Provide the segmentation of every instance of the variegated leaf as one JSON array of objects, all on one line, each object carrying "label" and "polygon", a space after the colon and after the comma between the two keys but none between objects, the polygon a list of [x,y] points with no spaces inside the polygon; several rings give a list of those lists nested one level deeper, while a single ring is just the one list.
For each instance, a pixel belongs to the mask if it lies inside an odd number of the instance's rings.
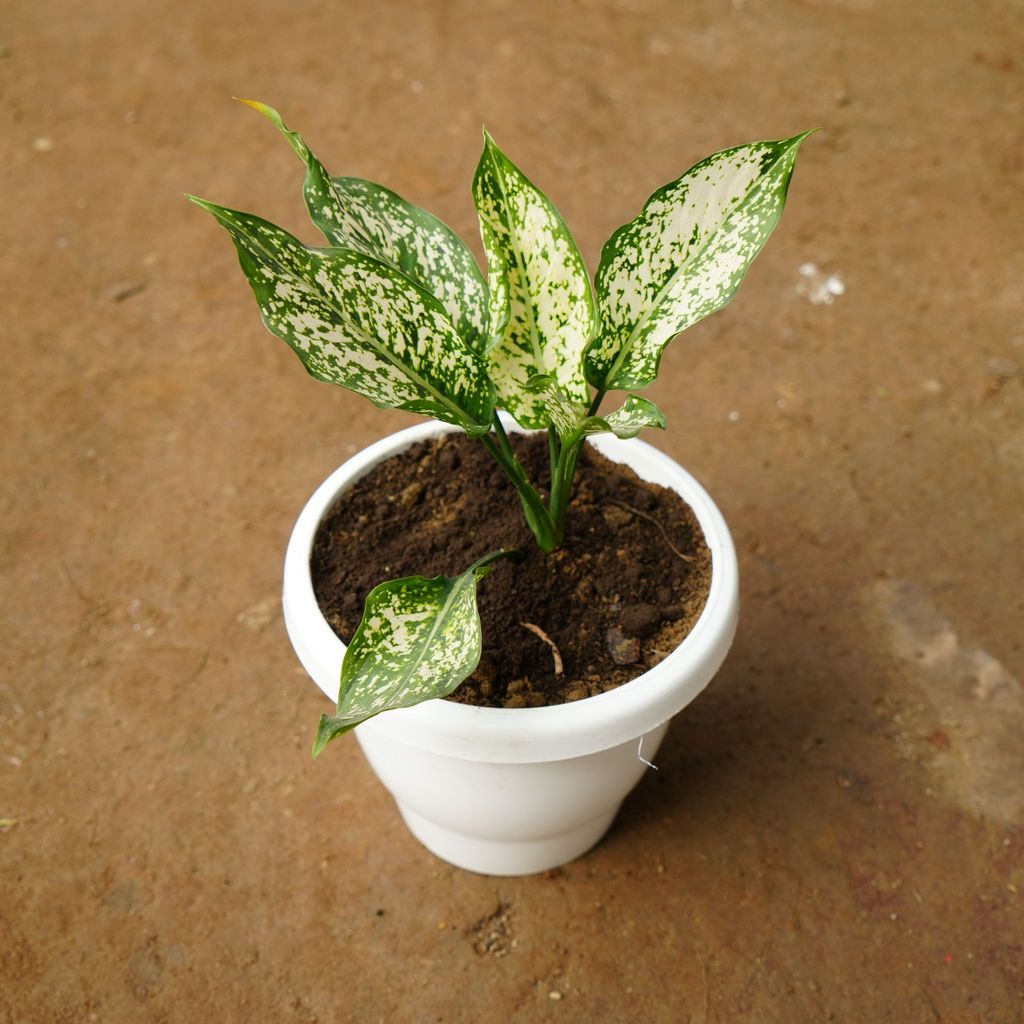
[{"label": "variegated leaf", "polygon": [[483,558],[459,576],[427,578],[414,576],[379,584],[368,594],[360,623],[346,651],[342,666],[337,713],[321,716],[313,752],[315,756],[334,739],[381,712],[413,705],[451,693],[477,666],[481,652],[481,632],[476,600],[477,582],[491,571],[489,563],[498,558],[519,556],[519,552],[502,550]]},{"label": "variegated leaf", "polygon": [[587,381],[602,390],[645,387],[656,378],[663,349],[676,334],[729,303],[754,258],[765,244],[782,212],[799,145],[809,131],[788,140],[754,143],[714,154],[691,168],[680,178],[653,193],[636,219],[617,230],[605,245],[596,279],[601,329],[584,356]]},{"label": "variegated leaf", "polygon": [[570,399],[553,376],[549,374],[538,374],[531,377],[526,384],[526,390],[543,398],[543,405],[549,421],[554,426],[563,442],[575,435],[580,425],[586,416],[587,406],[586,402],[577,402]]},{"label": "variegated leaf", "polygon": [[473,253],[462,239],[440,220],[387,188],[360,178],[333,178],[336,192],[349,210],[359,210],[364,227],[375,236],[381,254],[437,298],[445,308],[459,333],[471,347],[482,353],[486,347],[488,334],[488,302],[487,287]]},{"label": "variegated leaf", "polygon": [[471,249],[442,221],[383,186],[355,177],[332,178],[298,133],[289,130],[276,110],[256,101],[244,100],[278,127],[307,167],[303,193],[312,220],[332,245],[356,250],[394,265],[441,302],[461,336],[474,348],[482,352],[487,338],[487,289]]},{"label": "variegated leaf", "polygon": [[603,417],[593,416],[587,417],[581,425],[577,436],[583,437],[610,432],[619,438],[624,439],[636,436],[641,430],[650,428],[665,429],[666,421],[663,413],[652,401],[639,396],[629,395],[621,408]]},{"label": "variegated leaf", "polygon": [[654,403],[642,397],[629,395],[621,408],[605,416],[588,416],[586,404],[570,402],[550,375],[537,375],[528,382],[528,389],[544,396],[553,423],[563,444],[570,445],[582,438],[601,433],[612,433],[623,439],[634,437],[642,430],[648,428],[664,429],[666,425],[665,417]]},{"label": "variegated leaf", "polygon": [[508,409],[524,427],[543,427],[552,421],[542,396],[525,388],[528,380],[539,373],[553,376],[571,401],[586,402],[590,396],[582,370],[582,352],[594,333],[596,318],[593,293],[585,265],[571,234],[552,203],[502,153],[486,132],[484,148],[472,186],[489,267],[490,307],[490,375],[496,386],[499,405]]},{"label": "variegated leaf", "polygon": [[481,358],[458,336],[440,302],[390,265],[349,249],[310,249],[287,232],[255,216],[190,197],[198,205],[209,211],[230,233],[268,329],[290,345],[313,377],[354,390],[382,408],[401,408],[453,423],[476,435],[488,431],[493,412],[493,390]]}]

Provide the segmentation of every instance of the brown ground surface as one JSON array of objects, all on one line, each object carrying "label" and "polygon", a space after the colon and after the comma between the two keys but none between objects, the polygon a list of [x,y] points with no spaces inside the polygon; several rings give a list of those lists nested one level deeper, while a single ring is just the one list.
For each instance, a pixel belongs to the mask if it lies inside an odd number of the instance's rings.
[{"label": "brown ground surface", "polygon": [[[1024,769],[1021,622],[1024,563],[1024,336],[1021,324],[1022,23],[1020,3],[851,0],[640,2],[453,4],[28,3],[5,4],[2,25],[4,351],[2,507],[4,640],[0,656],[0,1020],[7,1022],[762,1022],[1016,1022],[1024,1006]],[[554,877],[499,881],[447,868],[412,841],[350,740],[313,764],[309,741],[324,700],[296,667],[277,610],[282,552],[299,503],[343,457],[412,418],[375,412],[355,397],[314,383],[261,327],[225,234],[179,196],[186,189],[298,226],[304,223],[296,158],[268,124],[228,100],[234,93],[274,101],[334,170],[380,179],[474,235],[469,188],[482,121],[561,207],[593,267],[602,241],[659,185],[716,147],[824,126],[804,147],[785,219],[733,306],[672,346],[651,397],[667,412],[671,430],[653,439],[707,483],[731,521],[742,562],[744,613],[735,649],[719,678],[673,727],[658,762],[601,846]],[[825,303],[830,274],[846,288]]]}]

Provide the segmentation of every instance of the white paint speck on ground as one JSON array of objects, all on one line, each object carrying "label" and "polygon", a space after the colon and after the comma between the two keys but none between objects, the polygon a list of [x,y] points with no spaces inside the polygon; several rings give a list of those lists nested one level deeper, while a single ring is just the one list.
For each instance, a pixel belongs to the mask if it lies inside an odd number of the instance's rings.
[{"label": "white paint speck on ground", "polygon": [[826,274],[813,262],[806,262],[799,267],[799,274],[801,278],[796,287],[797,294],[804,296],[814,305],[830,305],[834,303],[835,299],[845,294],[846,290],[845,284],[838,273]]},{"label": "white paint speck on ground", "polygon": [[740,413],[735,410],[731,410],[728,415],[728,420],[733,423],[737,422],[740,418]]},{"label": "white paint speck on ground", "polygon": [[54,148],[54,142],[52,138],[45,136],[40,136],[33,140],[32,146],[35,151],[41,153],[46,153],[51,152]]}]

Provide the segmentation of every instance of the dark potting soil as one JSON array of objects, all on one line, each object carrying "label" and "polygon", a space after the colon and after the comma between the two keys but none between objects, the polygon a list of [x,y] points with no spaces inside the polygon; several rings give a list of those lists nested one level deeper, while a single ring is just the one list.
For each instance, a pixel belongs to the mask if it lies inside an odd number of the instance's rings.
[{"label": "dark potting soil", "polygon": [[[517,493],[483,446],[462,435],[448,435],[416,445],[379,465],[344,493],[318,528],[311,559],[313,585],[320,608],[337,635],[347,644],[357,628],[367,594],[378,583],[410,575],[458,575],[482,556],[499,548],[518,547],[526,554],[523,563],[499,562],[477,588],[484,648],[478,668],[448,699],[482,706],[527,707],[561,703],[595,695],[625,683],[661,661],[691,630],[706,602],[711,576],[711,557],[694,513],[674,491],[640,480],[632,470],[606,459],[587,444],[580,459],[562,548],[543,555],[526,525]],[[512,442],[531,479],[545,488],[550,480],[546,435],[512,436]]]}]

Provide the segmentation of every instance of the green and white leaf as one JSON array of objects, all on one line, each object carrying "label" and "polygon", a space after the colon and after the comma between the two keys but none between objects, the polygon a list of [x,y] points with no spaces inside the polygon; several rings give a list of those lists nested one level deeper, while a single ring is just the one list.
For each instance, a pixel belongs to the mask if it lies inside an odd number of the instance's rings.
[{"label": "green and white leaf", "polygon": [[381,712],[414,705],[452,692],[477,666],[481,652],[481,631],[476,599],[477,583],[491,571],[490,562],[501,557],[517,556],[518,552],[503,550],[484,557],[459,576],[427,578],[414,576],[383,583],[372,589],[366,600],[363,617],[344,656],[336,715],[321,715],[313,753],[316,757],[329,742]]},{"label": "green and white leaf", "polygon": [[603,390],[645,387],[655,380],[664,348],[676,334],[726,305],[735,293],[755,256],[760,252],[781,216],[799,145],[810,131],[786,140],[754,143],[714,154],[694,166],[681,177],[653,193],[636,219],[618,229],[604,246],[596,280],[600,320],[599,333],[585,353],[585,369],[588,382]]},{"label": "green and white leaf", "polygon": [[537,375],[528,382],[529,389],[544,396],[553,423],[563,444],[570,445],[582,438],[601,433],[612,433],[623,439],[636,436],[641,430],[649,428],[664,429],[666,425],[665,417],[659,408],[650,400],[630,394],[621,408],[605,416],[587,416],[587,404],[571,402],[551,375]]},{"label": "green and white leaf", "polygon": [[278,127],[306,166],[304,195],[311,219],[333,246],[354,249],[393,265],[440,301],[461,336],[471,347],[483,352],[487,339],[488,307],[487,288],[470,247],[442,221],[381,185],[356,177],[331,177],[297,132],[289,130],[276,110],[256,101],[244,100]]},{"label": "green and white leaf", "polygon": [[344,177],[333,179],[337,193],[342,196],[348,209],[359,210],[364,224],[377,238],[380,252],[391,262],[436,297],[446,309],[459,333],[471,347],[481,352],[486,348],[488,333],[488,302],[487,287],[473,253],[463,240],[439,219],[386,188],[364,179]]},{"label": "green and white leaf", "polygon": [[658,407],[648,399],[630,394],[621,408],[603,417],[593,416],[587,417],[581,426],[579,436],[588,436],[600,433],[610,432],[620,439],[635,437],[642,429],[666,429],[667,422],[664,415]]},{"label": "green and white leaf", "polygon": [[440,302],[391,265],[359,252],[343,248],[315,249],[306,247],[286,231],[257,217],[189,196],[191,200],[211,213],[229,232],[268,329],[290,345],[313,377],[354,390],[382,408],[400,408],[457,424],[475,436],[487,431],[493,415],[494,395],[482,358],[459,337]]},{"label": "green and white leaf", "polygon": [[563,443],[575,435],[581,423],[586,417],[587,403],[571,400],[552,374],[537,374],[528,379],[526,386],[527,391],[541,398],[550,423],[554,425]]},{"label": "green and white leaf", "polygon": [[490,375],[496,386],[499,406],[507,408],[523,426],[533,428],[546,426],[553,420],[542,395],[528,390],[527,382],[538,373],[552,375],[571,401],[586,402],[590,394],[582,371],[582,353],[595,332],[596,314],[593,293],[586,267],[574,240],[554,206],[499,149],[486,131],[484,149],[474,178],[473,191],[487,257],[490,298]]}]

